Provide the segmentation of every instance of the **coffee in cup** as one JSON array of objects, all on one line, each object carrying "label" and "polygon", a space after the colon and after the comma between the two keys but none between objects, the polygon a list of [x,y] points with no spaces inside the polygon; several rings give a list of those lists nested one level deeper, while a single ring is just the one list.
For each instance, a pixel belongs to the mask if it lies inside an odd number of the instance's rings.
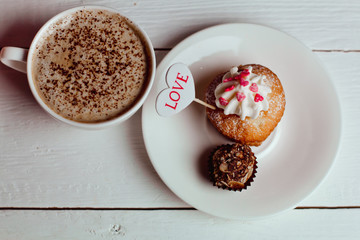
[{"label": "coffee in cup", "polygon": [[105,124],[120,118],[127,118],[139,108],[150,90],[154,77],[155,68],[154,53],[150,41],[141,29],[126,17],[111,9],[100,7],[81,7],[61,13],[45,24],[33,40],[27,58],[27,71],[29,82],[35,97],[44,108],[56,118],[79,125]]}]

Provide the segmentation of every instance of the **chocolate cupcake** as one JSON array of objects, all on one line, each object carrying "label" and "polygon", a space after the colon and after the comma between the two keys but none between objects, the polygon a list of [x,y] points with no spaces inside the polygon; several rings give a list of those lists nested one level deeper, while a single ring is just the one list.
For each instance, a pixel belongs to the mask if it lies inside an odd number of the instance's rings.
[{"label": "chocolate cupcake", "polygon": [[256,158],[254,154],[249,146],[236,143],[231,145],[229,144],[220,146],[215,149],[210,156],[209,161],[209,169],[210,179],[213,183],[213,185],[219,188],[227,189],[229,190],[240,191],[247,188],[254,179],[257,167],[257,163]]}]

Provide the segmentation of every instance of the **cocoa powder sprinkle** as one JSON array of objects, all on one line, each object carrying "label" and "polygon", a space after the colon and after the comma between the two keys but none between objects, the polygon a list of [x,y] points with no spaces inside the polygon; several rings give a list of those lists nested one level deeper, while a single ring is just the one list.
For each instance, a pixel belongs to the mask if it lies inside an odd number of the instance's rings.
[{"label": "cocoa powder sprinkle", "polygon": [[33,66],[32,73],[37,82],[37,87],[46,103],[59,114],[72,120],[84,122],[103,121],[111,118],[124,111],[134,103],[148,77],[148,57],[142,40],[127,19],[119,14],[104,10],[88,9],[90,10],[80,10],[59,20],[51,26],[45,35],[42,42],[38,42],[36,54],[33,59]]}]

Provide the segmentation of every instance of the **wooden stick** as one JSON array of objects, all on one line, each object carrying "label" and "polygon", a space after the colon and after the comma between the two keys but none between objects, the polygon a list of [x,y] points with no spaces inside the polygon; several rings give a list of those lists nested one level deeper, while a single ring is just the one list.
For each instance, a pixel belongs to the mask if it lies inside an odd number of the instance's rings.
[{"label": "wooden stick", "polygon": [[204,106],[214,110],[217,108],[199,99],[195,98],[194,101]]}]

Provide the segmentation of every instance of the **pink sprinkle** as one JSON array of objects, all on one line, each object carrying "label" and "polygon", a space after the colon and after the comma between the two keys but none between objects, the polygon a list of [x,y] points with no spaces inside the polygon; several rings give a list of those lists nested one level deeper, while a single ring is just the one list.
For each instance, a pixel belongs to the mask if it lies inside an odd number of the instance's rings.
[{"label": "pink sprinkle", "polygon": [[246,86],[250,83],[247,81],[246,82],[246,78],[250,75],[250,71],[247,69],[244,70],[238,75],[234,77],[234,79],[239,81],[239,82],[242,86]]},{"label": "pink sprinkle", "polygon": [[227,82],[232,81],[235,79],[233,78],[227,78],[223,80],[223,83]]},{"label": "pink sprinkle", "polygon": [[250,87],[249,86],[250,91],[255,92],[259,91],[258,90],[258,87],[256,83],[252,83]]},{"label": "pink sprinkle", "polygon": [[238,75],[233,78],[236,80],[241,80],[241,76],[239,75]]},{"label": "pink sprinkle", "polygon": [[244,69],[240,74],[241,79],[242,78],[245,78],[249,76],[250,75],[250,71],[248,69]]},{"label": "pink sprinkle", "polygon": [[225,92],[227,92],[232,90],[236,87],[233,85],[225,89]]},{"label": "pink sprinkle", "polygon": [[239,102],[243,101],[246,97],[244,93],[240,92],[237,92],[236,97]]},{"label": "pink sprinkle", "polygon": [[225,98],[221,97],[219,99],[220,104],[224,106],[225,106],[229,103]]},{"label": "pink sprinkle", "polygon": [[256,102],[263,101],[264,99],[260,94],[256,94],[254,98],[255,103]]},{"label": "pink sprinkle", "polygon": [[240,81],[240,85],[244,87],[248,85],[249,83],[249,81],[246,81],[241,79]]}]

